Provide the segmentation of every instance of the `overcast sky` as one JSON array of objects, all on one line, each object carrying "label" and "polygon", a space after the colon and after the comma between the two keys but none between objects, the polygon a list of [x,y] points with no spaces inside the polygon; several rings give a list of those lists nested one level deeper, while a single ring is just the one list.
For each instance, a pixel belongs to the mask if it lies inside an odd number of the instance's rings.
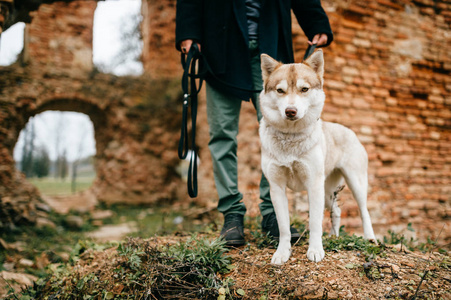
[{"label": "overcast sky", "polygon": [[4,66],[12,64],[16,59],[18,54],[22,51],[23,47],[23,35],[25,24],[21,22],[14,25],[4,32],[2,33],[0,41],[0,66]]},{"label": "overcast sky", "polygon": [[[95,154],[94,128],[88,116],[80,113],[70,112],[59,112],[47,111],[34,117],[37,145],[46,147],[49,152],[51,159],[55,159],[57,155],[55,150],[56,130],[61,125],[60,118],[64,118],[64,127],[67,133],[63,139],[67,153],[68,159],[72,161],[78,158],[79,154],[78,148],[81,142],[84,146],[82,156],[86,156]],[[141,0],[110,0],[103,2],[99,2],[94,17],[93,48],[93,64],[105,66],[108,70],[110,64],[120,48],[121,44],[121,21],[139,13],[141,6]],[[23,35],[25,24],[19,22],[7,30],[2,34],[0,42],[0,66],[9,65],[16,61],[17,55],[23,50]],[[142,64],[134,62],[129,62],[124,65],[119,66],[115,69],[111,68],[112,72],[117,75],[138,75],[142,73]],[[16,161],[21,159],[23,143],[23,133],[15,147],[14,156]]]},{"label": "overcast sky", "polygon": [[[121,30],[125,27],[122,20],[126,20],[140,14],[141,4],[141,0],[108,0],[110,1],[98,2],[94,18],[93,55],[93,62],[97,65],[104,65],[109,66],[114,58],[118,54],[121,44]],[[123,75],[138,75],[142,73],[142,64],[128,61],[127,63],[112,70],[112,73],[120,76]]]}]

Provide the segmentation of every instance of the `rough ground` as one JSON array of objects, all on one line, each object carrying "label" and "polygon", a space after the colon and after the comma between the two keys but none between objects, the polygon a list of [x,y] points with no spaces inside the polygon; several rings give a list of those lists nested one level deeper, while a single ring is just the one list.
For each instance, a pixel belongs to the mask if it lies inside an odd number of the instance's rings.
[{"label": "rough ground", "polygon": [[[295,226],[303,233],[300,241],[294,246],[290,260],[283,267],[269,264],[275,248],[267,237],[263,236],[256,219],[247,219],[245,232],[248,243],[242,247],[228,250],[226,254],[231,260],[226,272],[212,274],[220,284],[208,288],[208,297],[196,297],[201,299],[397,299],[451,299],[451,253],[449,245],[437,245],[432,241],[415,248],[423,250],[410,251],[405,245],[412,247],[406,240],[401,244],[404,234],[388,233],[392,237],[383,244],[373,245],[358,237],[344,233],[340,238],[323,237],[327,256],[320,263],[312,263],[306,258],[308,234],[302,222]],[[26,254],[29,247],[24,240],[8,243],[0,238],[0,247],[6,258],[0,273],[0,298],[13,299],[73,299],[74,292],[77,297],[88,299],[161,299],[162,297],[142,297],[142,291],[151,290],[154,296],[157,289],[163,290],[172,285],[173,269],[163,276],[163,284],[158,285],[154,272],[164,273],[168,266],[163,262],[153,258],[166,251],[170,245],[181,245],[189,239],[190,235],[180,231],[170,235],[158,235],[151,239],[123,239],[137,225],[144,214],[154,214],[153,210],[138,209],[128,217],[120,216],[121,223],[100,226],[96,231],[86,232],[84,236],[93,238],[97,243],[81,242],[77,245],[69,244],[63,247],[65,253],[34,250],[34,255]],[[211,229],[197,235],[197,239],[212,241],[218,236],[218,228],[210,210],[191,212],[191,215],[201,216],[202,221],[196,217],[197,222],[210,225]],[[93,223],[118,213],[107,210],[94,210],[84,217]],[[41,287],[34,286],[34,291],[41,290],[38,297],[21,298],[19,291],[26,286],[32,286],[36,281]],[[113,240],[122,240],[122,245],[132,244],[136,248],[124,255],[124,247],[103,243]],[[151,266],[124,268],[128,263],[132,264],[139,255],[142,265],[155,264]],[[186,285],[194,295],[199,283]],[[183,299],[195,298],[182,288]],[[69,201],[57,206],[66,212]],[[49,280],[42,277],[44,270],[53,277]],[[218,288],[222,285],[227,288],[225,293]],[[152,236],[140,231],[138,236]],[[39,277],[28,274],[33,269]],[[10,287],[16,291],[6,296]],[[179,230],[188,230],[185,223]],[[171,299],[181,299],[179,293],[175,296]],[[71,291],[69,296],[62,290]],[[55,298],[55,289],[60,292]],[[130,289],[131,282],[137,283]]]},{"label": "rough ground", "polygon": [[[233,265],[230,272],[225,274],[217,274],[221,280],[233,280],[225,299],[370,299],[414,299],[415,294],[418,299],[451,299],[451,260],[448,252],[442,250],[441,253],[433,251],[428,253],[412,252],[398,246],[387,246],[374,260],[368,259],[368,255],[361,251],[351,250],[328,251],[324,260],[318,263],[308,261],[305,254],[308,246],[304,240],[294,247],[291,259],[283,266],[274,266],[270,264],[271,257],[275,250],[271,245],[259,250],[259,240],[251,236],[251,242],[242,248],[232,249],[227,253],[231,258]],[[58,283],[66,287],[79,284],[82,278],[93,278],[94,274],[99,282],[108,282],[103,288],[109,291],[106,299],[124,299],[124,283],[115,274],[119,265],[123,265],[124,257],[119,255],[116,246],[98,251],[91,249],[86,250],[67,275]],[[182,243],[187,240],[187,236],[173,236],[157,237],[146,241],[138,238],[137,243],[148,243],[154,246],[163,248],[167,245]],[[210,234],[201,238],[213,239],[214,235]],[[353,243],[349,243],[348,248],[353,248]],[[95,297],[91,299],[101,299],[101,297]],[[58,270],[56,264],[53,270]]]},{"label": "rough ground", "polygon": [[[432,299],[451,299],[451,279],[449,258],[436,253],[430,255],[426,254],[409,252],[387,251],[387,256],[383,258],[377,258],[371,263],[365,261],[364,255],[356,251],[346,251],[328,252],[324,260],[315,264],[306,259],[307,244],[299,247],[295,247],[290,261],[280,268],[268,264],[274,251],[270,249],[260,250],[253,250],[246,252],[236,250],[231,252],[236,268],[232,273],[227,275],[236,280],[236,284],[246,291],[249,299],[255,299],[263,293],[267,293],[269,299],[283,299],[287,298],[308,299],[411,299],[420,283],[422,274],[429,271],[418,292],[419,298]],[[447,268],[442,264],[447,262]]]}]

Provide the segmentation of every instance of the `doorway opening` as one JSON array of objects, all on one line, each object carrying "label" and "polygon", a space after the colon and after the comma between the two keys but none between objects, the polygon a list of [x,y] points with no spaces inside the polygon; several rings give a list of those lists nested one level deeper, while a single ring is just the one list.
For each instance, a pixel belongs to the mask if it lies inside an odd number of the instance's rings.
[{"label": "doorway opening", "polygon": [[43,196],[68,196],[89,189],[96,177],[95,164],[96,149],[93,123],[86,114],[76,112],[60,111],[45,111],[30,118],[28,122],[21,132],[17,143],[14,149],[14,157],[17,169],[21,171],[26,176],[28,181],[37,187]]}]

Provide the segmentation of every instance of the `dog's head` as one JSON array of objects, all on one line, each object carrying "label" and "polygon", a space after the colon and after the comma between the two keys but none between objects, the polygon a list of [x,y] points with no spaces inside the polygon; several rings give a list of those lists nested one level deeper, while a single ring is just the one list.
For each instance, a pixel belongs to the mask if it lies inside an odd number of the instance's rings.
[{"label": "dog's head", "polygon": [[265,54],[261,54],[261,61],[262,75],[264,83],[264,88],[260,96],[260,102],[262,113],[266,121],[277,128],[282,131],[292,131],[309,125],[319,119],[325,100],[325,96],[322,88],[323,84],[324,65],[323,52],[318,50],[302,63],[296,64],[283,64],[277,61]]}]

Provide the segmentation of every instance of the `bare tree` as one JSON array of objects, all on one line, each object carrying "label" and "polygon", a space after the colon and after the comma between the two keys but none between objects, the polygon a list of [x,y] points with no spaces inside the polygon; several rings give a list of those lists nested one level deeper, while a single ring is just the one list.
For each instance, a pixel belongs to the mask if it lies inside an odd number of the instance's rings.
[{"label": "bare tree", "polygon": [[36,155],[33,156],[33,176],[38,176],[36,177],[40,178],[48,176],[50,167],[50,160],[47,148],[44,146],[40,146],[36,151]]},{"label": "bare tree", "polygon": [[67,153],[66,146],[63,139],[66,132],[66,121],[64,117],[64,113],[60,111],[57,117],[56,128],[54,129],[55,135],[55,154],[56,152],[55,168],[54,166],[55,172],[54,177],[59,178],[64,180],[67,175],[68,171]]},{"label": "bare tree", "polygon": [[115,55],[108,64],[104,63],[102,64],[96,63],[97,67],[101,72],[112,73],[120,68],[125,69],[125,73],[136,73],[135,67],[133,67],[134,63],[141,63],[142,45],[142,39],[140,27],[142,16],[140,12],[126,16],[120,20],[120,24],[119,28],[120,32],[120,38],[121,44]]},{"label": "bare tree", "polygon": [[64,181],[68,174],[68,167],[67,152],[65,148],[62,153],[58,156],[57,162],[58,170],[58,177],[62,180]]},{"label": "bare tree", "polygon": [[79,137],[78,146],[77,157],[72,164],[72,175],[71,186],[72,194],[75,194],[76,190],[77,173],[80,162],[85,149],[85,138],[87,134],[88,130],[87,130],[86,126],[83,126],[82,134]]},{"label": "bare tree", "polygon": [[36,136],[35,131],[33,118],[30,118],[28,123],[23,130],[24,138],[23,136],[24,145],[23,143],[22,153],[21,166],[21,170],[25,175],[27,177],[32,177],[33,173],[33,156],[35,140]]},{"label": "bare tree", "polygon": [[142,38],[141,33],[140,26],[142,19],[142,15],[138,12],[127,17],[121,20],[121,41],[123,41],[119,50],[113,60],[113,67],[126,64],[130,62],[140,62],[141,58],[142,48]]}]

